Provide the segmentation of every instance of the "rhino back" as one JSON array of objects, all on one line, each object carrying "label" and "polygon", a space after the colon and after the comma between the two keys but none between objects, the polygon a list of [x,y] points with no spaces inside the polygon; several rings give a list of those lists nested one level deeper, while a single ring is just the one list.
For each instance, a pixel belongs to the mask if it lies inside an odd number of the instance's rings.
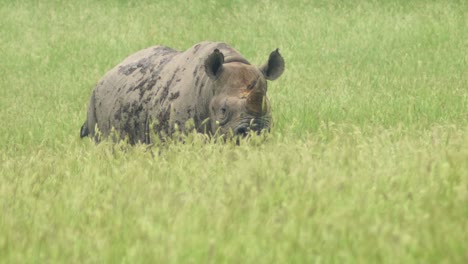
[{"label": "rhino back", "polygon": [[[176,50],[161,46],[155,46],[140,51],[128,57],[121,63],[109,71],[98,83],[93,93],[94,101],[89,105],[95,109],[88,109],[88,119],[91,111],[94,115],[94,120],[103,136],[108,136],[112,128],[119,132],[121,138],[128,136],[131,143],[136,143],[137,141],[148,142],[148,135],[146,125],[148,117],[147,109],[152,98],[159,97],[161,94],[160,88],[163,86],[158,84],[161,80],[161,73],[174,56],[178,54]],[[95,124],[87,124],[91,131]]]}]

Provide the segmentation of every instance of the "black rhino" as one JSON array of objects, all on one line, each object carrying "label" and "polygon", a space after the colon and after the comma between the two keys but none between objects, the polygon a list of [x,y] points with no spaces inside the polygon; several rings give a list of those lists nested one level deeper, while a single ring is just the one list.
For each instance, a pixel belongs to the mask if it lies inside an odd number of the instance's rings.
[{"label": "black rhino", "polygon": [[114,131],[123,139],[128,137],[129,143],[151,143],[151,130],[161,137],[169,136],[177,130],[185,132],[187,122],[191,120],[193,127],[200,133],[244,136],[249,133],[269,129],[271,118],[271,109],[266,95],[267,89],[267,80],[276,80],[284,71],[284,60],[277,49],[270,54],[267,62],[259,67],[251,65],[239,52],[222,42],[203,42],[195,45],[183,53],[164,46],[155,46],[140,51],[128,57],[122,62],[105,74],[92,92],[87,113],[87,119],[81,128],[80,137],[91,136],[98,142],[102,137],[107,137]]}]

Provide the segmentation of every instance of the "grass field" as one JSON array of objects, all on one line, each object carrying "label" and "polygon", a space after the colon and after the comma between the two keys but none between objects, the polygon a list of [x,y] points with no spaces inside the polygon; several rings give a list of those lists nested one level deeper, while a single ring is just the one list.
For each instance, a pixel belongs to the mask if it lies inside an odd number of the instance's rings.
[{"label": "grass field", "polygon": [[[0,162],[0,263],[368,263],[468,263],[468,4],[464,1],[197,1],[14,1],[0,0]],[[274,127],[267,139],[255,138],[240,145],[205,143],[195,135],[189,135],[186,144],[174,142],[150,148],[105,142],[96,146],[90,139],[79,139],[79,128],[85,119],[87,103],[94,85],[103,74],[131,53],[151,45],[162,44],[183,50],[202,40],[220,40],[231,44],[253,63],[262,64],[272,50],[278,47],[286,60],[286,71],[280,79],[269,85],[269,97],[273,107]]]}]

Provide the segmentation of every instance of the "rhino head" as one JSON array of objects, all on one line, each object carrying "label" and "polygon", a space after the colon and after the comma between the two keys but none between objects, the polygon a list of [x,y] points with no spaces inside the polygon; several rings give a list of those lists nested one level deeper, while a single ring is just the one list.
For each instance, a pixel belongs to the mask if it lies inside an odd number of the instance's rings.
[{"label": "rhino head", "polygon": [[267,97],[267,80],[275,80],[284,72],[284,60],[277,49],[271,53],[267,62],[259,67],[251,65],[246,61],[242,59],[236,61],[231,59],[225,62],[223,53],[216,49],[213,53],[209,55],[205,61],[205,71],[207,75],[213,82],[213,96],[209,104],[210,118],[212,133],[226,134],[228,135],[232,133],[237,136],[244,136],[253,132],[258,134],[263,130],[269,130],[271,122],[271,110],[269,101]]}]

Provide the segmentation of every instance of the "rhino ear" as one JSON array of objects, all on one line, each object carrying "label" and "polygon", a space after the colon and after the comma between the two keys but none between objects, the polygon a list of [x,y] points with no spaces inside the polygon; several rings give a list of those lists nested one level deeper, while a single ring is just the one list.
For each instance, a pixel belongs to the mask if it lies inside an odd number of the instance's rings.
[{"label": "rhino ear", "polygon": [[261,66],[260,69],[267,80],[274,80],[281,76],[283,72],[285,67],[285,63],[283,58],[280,54],[278,49],[274,50],[276,51],[271,52],[269,57],[268,62]]},{"label": "rhino ear", "polygon": [[211,79],[216,80],[218,77],[222,69],[222,65],[224,62],[224,55],[217,49],[215,49],[212,54],[209,55],[204,64],[206,73]]}]

